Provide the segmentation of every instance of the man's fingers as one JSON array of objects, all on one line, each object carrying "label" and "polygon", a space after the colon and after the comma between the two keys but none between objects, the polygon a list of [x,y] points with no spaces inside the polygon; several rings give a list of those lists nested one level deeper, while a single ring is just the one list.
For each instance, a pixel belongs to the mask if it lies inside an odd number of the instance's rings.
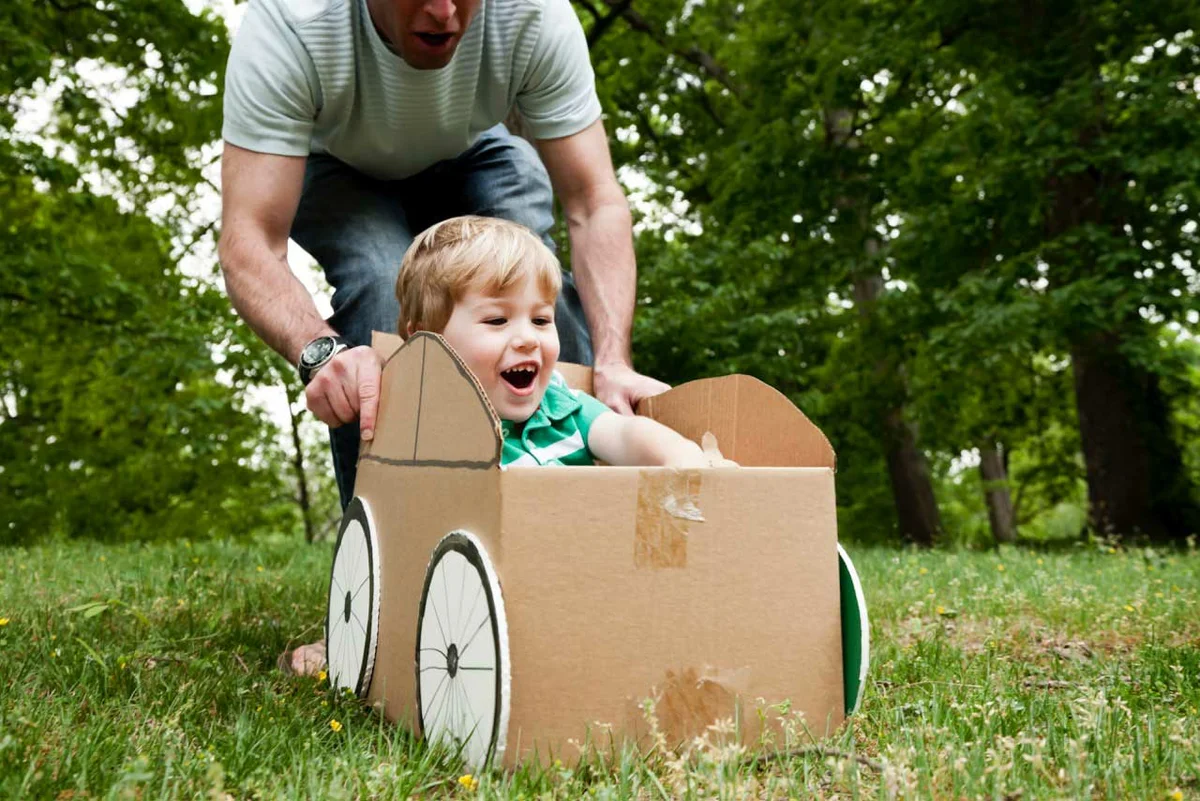
[{"label": "man's fingers", "polygon": [[360,365],[358,377],[358,394],[361,437],[365,442],[373,439],[379,399],[380,371],[377,360],[366,360]]},{"label": "man's fingers", "polygon": [[618,413],[624,415],[633,415],[634,413],[632,406],[623,393],[601,399],[609,408]]},{"label": "man's fingers", "polygon": [[306,387],[306,405],[310,412],[321,421],[331,428],[335,428],[341,425],[341,421],[331,407],[328,399],[323,391],[323,387],[314,383]]},{"label": "man's fingers", "polygon": [[330,405],[339,421],[343,424],[353,422],[358,416],[356,407],[357,403],[357,395],[345,381],[338,381],[331,384],[327,393]]}]

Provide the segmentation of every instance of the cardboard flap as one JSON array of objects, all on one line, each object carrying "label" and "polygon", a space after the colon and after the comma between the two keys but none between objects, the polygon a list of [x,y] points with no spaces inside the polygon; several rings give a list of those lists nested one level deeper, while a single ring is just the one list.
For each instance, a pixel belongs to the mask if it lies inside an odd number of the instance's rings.
[{"label": "cardboard flap", "polygon": [[558,362],[555,369],[560,372],[570,388],[593,395],[593,372],[591,367],[568,362]]},{"label": "cardboard flap", "polygon": [[404,339],[398,335],[379,331],[372,331],[371,347],[380,355],[384,362],[391,358],[399,348],[404,345]]},{"label": "cardboard flap", "polygon": [[[498,418],[477,380],[461,360],[439,335],[418,331],[393,352],[384,365],[375,438],[363,450],[362,458],[394,464],[452,466],[483,468],[499,465],[503,433]],[[383,353],[398,337],[375,334],[372,346]]]},{"label": "cardboard flap", "polygon": [[826,437],[785,395],[755,378],[741,374],[693,381],[676,387],[663,394],[642,400],[637,412],[665,424],[698,443],[706,431],[716,436],[722,454],[742,466],[780,467],[835,467],[835,455]]}]

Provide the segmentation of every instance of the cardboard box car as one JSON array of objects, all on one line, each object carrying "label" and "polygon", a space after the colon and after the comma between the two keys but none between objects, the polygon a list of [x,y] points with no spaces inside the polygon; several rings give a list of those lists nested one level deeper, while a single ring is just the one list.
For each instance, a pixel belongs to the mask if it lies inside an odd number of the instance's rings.
[{"label": "cardboard box car", "polygon": [[[501,424],[476,379],[440,336],[420,333],[405,341],[379,334],[373,344],[386,358],[376,434],[361,452],[354,499],[343,521],[331,576],[327,639],[331,680],[354,691],[385,714],[431,738],[457,742],[468,764],[577,758],[584,742],[603,748],[648,744],[657,733],[674,748],[723,718],[736,721],[739,737],[751,745],[780,724],[776,706],[786,701],[817,737],[839,726],[847,709],[834,488],[834,454],[826,439],[782,394],[745,375],[691,382],[642,403],[639,411],[698,441],[710,431],[737,466],[686,470],[610,466],[501,469]],[[587,383],[587,371],[562,364],[567,379]]]}]

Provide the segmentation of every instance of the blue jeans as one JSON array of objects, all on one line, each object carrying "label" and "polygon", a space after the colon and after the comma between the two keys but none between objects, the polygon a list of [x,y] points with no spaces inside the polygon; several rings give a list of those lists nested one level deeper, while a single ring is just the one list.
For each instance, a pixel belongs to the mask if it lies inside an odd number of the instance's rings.
[{"label": "blue jeans", "polygon": [[[412,177],[394,181],[377,180],[326,154],[313,154],[308,158],[302,195],[290,236],[317,260],[333,290],[331,326],[354,345],[369,344],[372,330],[395,332],[399,313],[395,285],[401,261],[415,234],[437,222],[457,215],[470,214],[504,218],[527,226],[554,249],[550,236],[553,197],[548,175],[532,145],[498,125],[482,134],[473,146],[458,157],[438,163]],[[579,297],[570,274],[563,274],[563,288],[555,313],[561,344],[561,360],[591,365],[593,356],[589,334]],[[353,497],[360,436],[357,422],[330,430],[333,460],[343,509]]]}]

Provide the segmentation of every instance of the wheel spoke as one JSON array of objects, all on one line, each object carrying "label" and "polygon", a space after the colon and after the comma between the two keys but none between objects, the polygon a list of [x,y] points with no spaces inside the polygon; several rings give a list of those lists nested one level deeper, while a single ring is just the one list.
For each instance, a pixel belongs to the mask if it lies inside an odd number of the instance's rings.
[{"label": "wheel spoke", "polygon": [[440,575],[445,604],[444,609],[447,615],[447,629],[453,633],[450,625],[453,621],[448,618],[451,613],[451,609],[448,596],[448,590],[446,576],[446,572],[448,568],[447,561],[449,554],[441,560],[438,567],[438,571]]},{"label": "wheel spoke", "polygon": [[464,653],[474,641],[475,638],[483,628],[490,620],[490,615],[482,620],[479,625],[472,634],[469,640],[463,646],[460,650],[460,653]]},{"label": "wheel spoke", "polygon": [[468,573],[469,565],[464,567],[460,574],[460,590],[458,595],[459,609],[461,614],[463,600],[465,592],[465,580]]},{"label": "wheel spoke", "polygon": [[436,603],[426,608],[432,609],[440,633],[442,637],[442,642],[447,645],[453,643],[447,637],[439,615],[437,610]]},{"label": "wheel spoke", "polygon": [[435,733],[438,729],[445,728],[447,718],[450,712],[450,706],[452,699],[453,678],[447,673],[448,680],[446,685],[447,689],[436,711],[430,731]]},{"label": "wheel spoke", "polygon": [[[477,585],[476,593],[471,603],[470,614],[464,619],[468,621],[472,620],[479,601],[483,593],[483,584],[482,581]],[[459,641],[461,641],[466,632],[466,628],[471,624],[468,622],[464,624],[464,629],[459,637]]]},{"label": "wheel spoke", "polygon": [[433,709],[433,706],[440,692],[444,687],[446,685],[449,678],[449,673],[447,671],[435,689],[423,714],[425,714],[427,718],[429,711]]},{"label": "wheel spoke", "polygon": [[429,647],[422,647],[419,651],[432,651],[440,655],[443,659],[447,659],[447,653],[437,648]]}]

